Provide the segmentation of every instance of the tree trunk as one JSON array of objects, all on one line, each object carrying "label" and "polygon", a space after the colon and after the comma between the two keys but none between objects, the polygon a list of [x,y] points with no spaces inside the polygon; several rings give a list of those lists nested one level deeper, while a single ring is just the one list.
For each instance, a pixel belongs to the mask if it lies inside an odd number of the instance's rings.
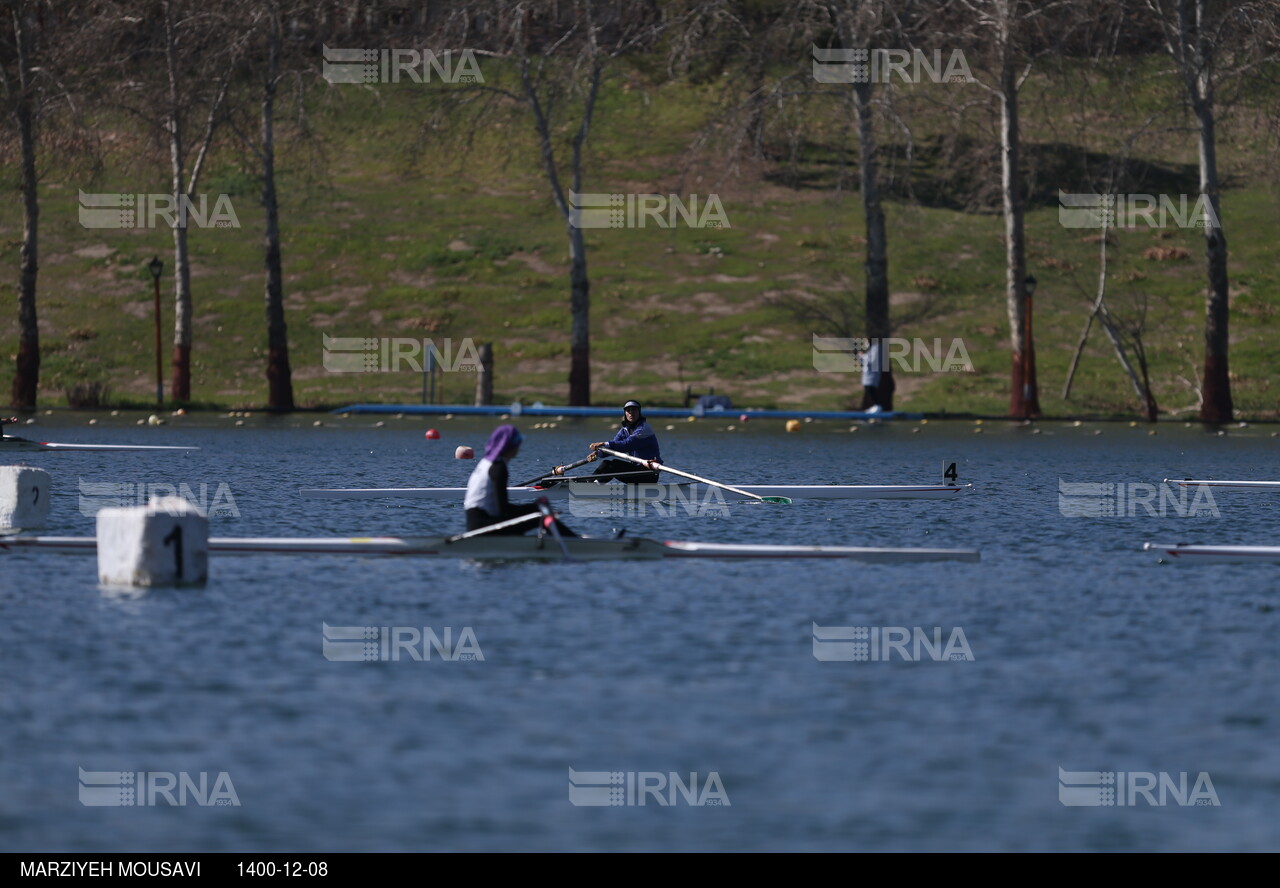
[{"label": "tree trunk", "polygon": [[38,264],[38,225],[39,213],[34,101],[32,90],[28,35],[23,10],[12,11],[16,72],[14,81],[4,76],[6,91],[11,101],[19,135],[21,159],[21,185],[24,229],[20,258],[20,277],[18,299],[19,339],[14,378],[11,389],[11,405],[20,409],[34,409],[37,404],[40,360],[39,335],[36,307]]},{"label": "tree trunk", "polygon": [[173,231],[175,254],[175,311],[174,344],[170,398],[177,403],[190,401],[190,363],[192,332],[189,255],[187,241],[187,217],[183,209],[183,199],[187,194],[183,181],[185,159],[182,138],[182,106],[178,93],[178,70],[176,38],[171,7],[167,2],[164,7],[166,34],[166,58],[169,93],[169,112],[168,117],[172,186],[171,190],[177,221]]},{"label": "tree trunk", "polygon": [[492,343],[483,343],[479,349],[480,366],[478,369],[475,394],[475,406],[488,406],[492,404],[493,394],[493,373],[494,367]]},{"label": "tree trunk", "polygon": [[[554,201],[565,222],[570,245],[571,309],[571,359],[569,379],[569,406],[590,406],[590,392],[589,279],[587,269],[585,238],[575,221],[576,214],[567,201],[560,181],[551,134],[551,127],[529,70],[529,62],[526,57],[521,64],[522,85],[538,133],[544,169]],[[571,165],[571,193],[581,193],[582,171],[582,150],[588,135],[602,74],[599,64],[593,64],[587,91],[583,101],[582,119],[574,138]]]},{"label": "tree trunk", "polygon": [[1153,423],[1158,422],[1158,406],[1155,400],[1150,381],[1149,367],[1145,350],[1140,340],[1135,340],[1135,351],[1141,372],[1144,392],[1144,408],[1147,421]]},{"label": "tree trunk", "polygon": [[750,49],[746,73],[750,91],[748,100],[747,121],[744,129],[746,140],[749,146],[750,157],[754,160],[764,160],[763,146],[765,133],[765,104],[763,94],[766,77],[764,53],[760,50]]},{"label": "tree trunk", "polygon": [[[859,136],[860,158],[860,188],[866,225],[865,308],[868,340],[883,343],[891,335],[886,227],[878,181],[878,163],[871,104],[871,83],[856,82],[853,88]],[[892,379],[892,368],[888,361],[882,361],[881,383],[878,388],[881,407],[886,410],[893,410],[892,396],[895,386]]]},{"label": "tree trunk", "polygon": [[274,175],[274,99],[276,92],[281,34],[278,9],[273,8],[271,14],[268,68],[262,105],[263,203],[266,219],[264,238],[265,256],[265,303],[268,344],[267,366],[268,394],[268,409],[292,412],[294,407],[287,333],[283,302],[283,285],[277,190]]},{"label": "tree trunk", "polygon": [[[39,337],[36,308],[38,261],[38,219],[39,215],[34,118],[30,95],[24,84],[27,78],[25,53],[19,50],[20,79],[23,83],[22,93],[18,98],[16,112],[21,148],[21,185],[23,201],[24,225],[20,264],[19,311],[19,340],[15,372],[11,393],[12,407],[33,410],[37,402],[40,360]],[[20,34],[15,36],[20,45],[25,36]]]},{"label": "tree trunk", "polygon": [[1234,413],[1228,366],[1229,340],[1229,291],[1227,242],[1221,222],[1212,85],[1205,69],[1200,75],[1197,93],[1192,102],[1199,129],[1200,191],[1209,203],[1213,218],[1207,221],[1204,229],[1208,279],[1206,303],[1205,356],[1202,402],[1200,420],[1207,423],[1224,423],[1232,420]]},{"label": "tree trunk", "polygon": [[590,285],[588,276],[584,237],[581,229],[571,225],[569,229],[571,268],[571,361],[569,381],[569,406],[590,406],[590,358],[589,297]]},{"label": "tree trunk", "polygon": [[1234,413],[1228,364],[1229,342],[1229,291],[1227,241],[1222,227],[1216,152],[1213,67],[1215,53],[1228,51],[1218,44],[1220,33],[1214,17],[1230,14],[1225,10],[1209,10],[1207,0],[1176,0],[1174,9],[1166,9],[1153,4],[1166,39],[1166,47],[1177,68],[1198,127],[1200,194],[1208,203],[1212,218],[1205,219],[1204,229],[1208,286],[1206,294],[1205,351],[1200,418],[1203,423],[1223,423],[1232,420]]},{"label": "tree trunk", "polygon": [[170,397],[173,402],[190,402],[190,365],[192,336],[189,256],[185,221],[181,221],[173,230],[175,253],[175,320]]},{"label": "tree trunk", "polygon": [[1005,34],[1000,88],[1002,115],[1001,138],[1003,207],[1005,220],[1007,308],[1011,331],[1012,359],[1010,414],[1015,417],[1034,418],[1040,415],[1033,343],[1027,329],[1028,311],[1026,288],[1025,244],[1023,222],[1023,207],[1019,169],[1018,83],[1009,45],[1010,36]]}]

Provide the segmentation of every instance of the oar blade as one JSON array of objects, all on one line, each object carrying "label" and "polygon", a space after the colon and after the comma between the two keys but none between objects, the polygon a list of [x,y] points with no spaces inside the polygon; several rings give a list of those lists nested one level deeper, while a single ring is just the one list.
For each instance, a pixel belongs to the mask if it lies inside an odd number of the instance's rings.
[{"label": "oar blade", "polygon": [[792,504],[792,499],[787,497],[779,496],[761,496],[761,501],[765,503],[789,505]]}]

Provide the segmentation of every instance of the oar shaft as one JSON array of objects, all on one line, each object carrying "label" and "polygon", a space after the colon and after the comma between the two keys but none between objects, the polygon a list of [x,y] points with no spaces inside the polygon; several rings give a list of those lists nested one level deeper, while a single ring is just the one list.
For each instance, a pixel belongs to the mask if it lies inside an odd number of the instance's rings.
[{"label": "oar shaft", "polygon": [[[549,473],[545,472],[535,477],[518,485],[522,487],[529,486],[543,479],[554,475],[554,472]],[[579,467],[591,461],[588,457],[562,467],[567,470]]]},{"label": "oar shaft", "polygon": [[[668,467],[659,463],[658,468],[663,471],[669,472],[689,479],[727,490],[746,497],[764,501],[762,496],[708,479],[700,477],[684,471]],[[647,466],[648,462],[638,457],[601,447],[599,451],[612,456]]]},{"label": "oar shaft", "polygon": [[531,513],[506,520],[501,522],[449,537],[445,541],[450,543],[497,531],[533,521],[542,517],[537,513]]},{"label": "oar shaft", "polygon": [[549,528],[550,532],[558,544],[561,551],[566,562],[573,561],[557,526],[555,516],[550,507],[548,502],[544,496],[537,500],[538,507],[543,517],[544,525]]}]

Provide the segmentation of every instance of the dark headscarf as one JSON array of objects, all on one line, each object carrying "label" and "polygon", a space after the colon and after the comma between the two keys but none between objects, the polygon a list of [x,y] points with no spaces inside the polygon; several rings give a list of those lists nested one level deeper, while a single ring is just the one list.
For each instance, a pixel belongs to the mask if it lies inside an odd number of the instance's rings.
[{"label": "dark headscarf", "polygon": [[499,459],[503,453],[512,448],[520,445],[523,441],[523,437],[514,425],[507,424],[497,427],[489,438],[484,451],[484,458],[493,461]]},{"label": "dark headscarf", "polygon": [[[621,425],[629,430],[633,430],[643,424],[646,420],[643,414],[643,409],[641,403],[635,400],[628,400],[623,408],[623,418]],[[628,421],[626,415],[626,408],[629,406],[635,406],[637,413],[637,418],[633,421]]]}]

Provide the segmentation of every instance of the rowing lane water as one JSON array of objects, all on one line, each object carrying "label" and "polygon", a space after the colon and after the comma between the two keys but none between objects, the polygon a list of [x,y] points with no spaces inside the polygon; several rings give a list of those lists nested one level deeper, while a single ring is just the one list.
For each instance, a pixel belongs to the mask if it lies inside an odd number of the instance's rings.
[{"label": "rowing lane water", "polygon": [[[622,562],[580,566],[324,557],[214,557],[207,588],[126,593],[98,587],[92,557],[0,553],[0,749],[0,850],[1046,850],[1270,850],[1280,845],[1280,656],[1275,565],[1162,566],[1140,548],[1143,541],[1261,544],[1280,541],[1280,494],[1217,492],[1214,515],[1182,516],[1168,499],[1162,516],[1068,517],[1117,502],[1113,488],[1062,488],[1059,482],[1119,484],[1129,494],[1166,477],[1277,479],[1277,442],[1266,425],[1216,434],[1164,424],[1156,437],[1123,425],[1043,425],[1041,434],[997,423],[862,427],[815,422],[792,436],[765,422],[728,433],[722,423],[681,424],[661,437],[668,462],[699,474],[736,483],[913,483],[935,481],[949,459],[976,489],[958,502],[823,502],[735,506],[726,517],[696,517],[685,510],[566,520],[581,530],[712,541],[980,548],[980,564],[861,565],[853,562]],[[452,459],[456,444],[482,445],[488,424],[433,419],[444,439],[423,441],[424,420],[349,419],[343,428],[312,429],[310,417],[251,428],[95,426],[39,429],[53,441],[200,445],[191,455],[75,453],[23,455],[55,478],[49,534],[90,535],[103,488],[80,483],[187,487],[239,515],[211,518],[214,536],[421,534],[462,528],[459,506],[425,501],[336,501],[299,498],[299,487],[462,485],[473,463]],[[450,628],[456,657],[355,662],[325,659],[322,625],[442,633]],[[79,770],[207,780],[206,802],[223,772],[239,805],[202,805],[199,793],[135,794],[134,806],[87,805]],[[513,478],[578,456],[606,425],[588,419],[527,432]],[[826,641],[830,627],[861,627],[879,643],[900,628],[965,643],[954,661],[911,646],[855,656],[855,641]],[[1101,781],[1059,772],[1120,772],[1121,784],[1188,775],[1187,791],[1102,805]],[[1218,806],[1187,799],[1203,771]],[[569,771],[620,773],[614,807],[606,777]],[[673,772],[696,790],[670,795]],[[456,644],[468,628],[476,649]]]}]

